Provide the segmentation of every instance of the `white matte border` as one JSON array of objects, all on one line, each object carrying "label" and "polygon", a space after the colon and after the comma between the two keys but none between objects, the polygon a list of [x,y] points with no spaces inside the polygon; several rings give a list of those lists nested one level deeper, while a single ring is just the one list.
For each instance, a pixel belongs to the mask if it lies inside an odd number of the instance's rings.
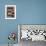
[{"label": "white matte border", "polygon": [[18,23],[18,45],[20,42],[20,25]]}]

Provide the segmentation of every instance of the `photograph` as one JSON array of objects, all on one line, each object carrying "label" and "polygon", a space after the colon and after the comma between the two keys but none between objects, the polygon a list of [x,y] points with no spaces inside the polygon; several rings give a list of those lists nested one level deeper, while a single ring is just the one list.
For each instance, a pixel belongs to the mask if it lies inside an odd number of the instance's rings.
[{"label": "photograph", "polygon": [[34,24],[36,25],[32,24],[19,24],[18,27],[18,40],[20,44],[20,46],[26,46],[28,43],[28,46],[31,46],[31,43],[34,42],[46,41],[46,25],[38,25]]},{"label": "photograph", "polygon": [[16,19],[16,5],[5,5],[5,19]]}]

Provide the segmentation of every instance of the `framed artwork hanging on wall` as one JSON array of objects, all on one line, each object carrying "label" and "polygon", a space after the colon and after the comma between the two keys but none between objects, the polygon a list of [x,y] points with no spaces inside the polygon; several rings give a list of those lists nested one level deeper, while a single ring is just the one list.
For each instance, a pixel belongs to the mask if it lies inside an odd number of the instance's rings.
[{"label": "framed artwork hanging on wall", "polygon": [[5,19],[16,19],[16,5],[5,5]]}]

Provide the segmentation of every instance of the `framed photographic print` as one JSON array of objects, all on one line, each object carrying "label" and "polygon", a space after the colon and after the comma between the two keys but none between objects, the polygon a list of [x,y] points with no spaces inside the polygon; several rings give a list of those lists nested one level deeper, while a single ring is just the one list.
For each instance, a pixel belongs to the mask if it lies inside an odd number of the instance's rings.
[{"label": "framed photographic print", "polygon": [[25,40],[38,41],[46,41],[46,25],[44,24],[19,24],[18,27],[18,41],[20,42],[21,40]]},{"label": "framed photographic print", "polygon": [[16,19],[16,5],[5,5],[5,19]]}]

